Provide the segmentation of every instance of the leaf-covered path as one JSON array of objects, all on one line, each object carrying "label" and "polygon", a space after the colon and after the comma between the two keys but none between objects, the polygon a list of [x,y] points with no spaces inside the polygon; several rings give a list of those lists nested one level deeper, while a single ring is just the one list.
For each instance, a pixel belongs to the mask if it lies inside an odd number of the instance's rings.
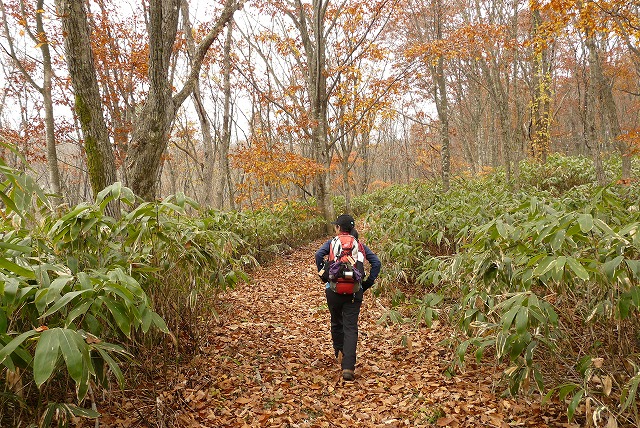
[{"label": "leaf-covered path", "polygon": [[330,342],[329,317],[325,302],[323,286],[316,277],[313,255],[320,242],[315,242],[260,268],[253,276],[253,282],[223,295],[219,322],[212,322],[202,327],[209,329],[201,353],[182,371],[181,378],[167,381],[172,387],[160,393],[156,403],[158,412],[171,417],[179,426],[192,427],[310,427],[447,426],[454,427],[565,426],[563,418],[555,409],[541,408],[538,402],[515,401],[500,397],[500,389],[494,389],[493,377],[500,375],[487,368],[469,366],[464,374],[448,378],[444,375],[449,356],[440,342],[450,336],[450,330],[436,323],[432,329],[417,328],[412,324],[384,326],[376,323],[384,312],[384,306],[367,291],[361,312],[356,377],[355,382],[342,382],[339,365],[334,358]]}]

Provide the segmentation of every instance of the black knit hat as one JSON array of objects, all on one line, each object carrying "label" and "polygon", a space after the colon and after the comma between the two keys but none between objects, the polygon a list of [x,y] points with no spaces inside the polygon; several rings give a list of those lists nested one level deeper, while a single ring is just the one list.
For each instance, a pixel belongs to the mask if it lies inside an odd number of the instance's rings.
[{"label": "black knit hat", "polygon": [[355,221],[353,217],[351,215],[345,214],[341,214],[343,215],[338,216],[336,220],[332,223],[339,226],[340,226],[341,230],[346,231],[344,232],[349,232],[353,229],[355,225]]}]

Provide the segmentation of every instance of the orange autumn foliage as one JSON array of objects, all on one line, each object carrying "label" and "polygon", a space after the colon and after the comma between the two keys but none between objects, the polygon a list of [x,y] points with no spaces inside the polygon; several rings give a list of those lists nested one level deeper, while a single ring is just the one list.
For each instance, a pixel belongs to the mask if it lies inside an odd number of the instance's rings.
[{"label": "orange autumn foliage", "polygon": [[255,207],[274,202],[272,194],[269,190],[274,188],[285,189],[293,187],[303,188],[308,184],[319,174],[325,171],[324,167],[310,159],[285,149],[281,146],[269,147],[265,139],[259,137],[254,140],[250,146],[240,148],[230,155],[232,166],[241,169],[244,174],[244,180],[240,181],[237,186],[238,193],[237,202],[242,203],[248,201]]}]

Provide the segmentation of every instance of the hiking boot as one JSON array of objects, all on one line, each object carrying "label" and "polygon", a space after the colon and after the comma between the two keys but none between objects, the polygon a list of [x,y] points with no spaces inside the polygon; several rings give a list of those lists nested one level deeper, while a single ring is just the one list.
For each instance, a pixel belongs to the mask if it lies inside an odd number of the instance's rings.
[{"label": "hiking boot", "polygon": [[353,381],[355,376],[354,371],[355,370],[344,369],[342,373],[343,379],[346,381]]}]

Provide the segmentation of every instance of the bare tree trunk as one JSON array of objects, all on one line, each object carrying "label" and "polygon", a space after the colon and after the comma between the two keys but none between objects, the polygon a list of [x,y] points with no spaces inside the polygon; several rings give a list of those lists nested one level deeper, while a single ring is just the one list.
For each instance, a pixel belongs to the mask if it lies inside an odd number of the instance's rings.
[{"label": "bare tree trunk", "polygon": [[[221,173],[218,182],[217,207],[222,209],[224,205],[224,194],[225,184],[229,186],[229,192],[231,196],[232,183],[228,156],[231,139],[231,89],[230,78],[232,65],[231,64],[231,50],[233,29],[232,20],[227,29],[227,34],[224,46],[224,54],[223,89],[224,105],[222,131],[222,135],[220,143],[220,153]],[[233,200],[231,204],[233,207]]]},{"label": "bare tree trunk", "polygon": [[[371,179],[371,164],[370,159],[371,153],[370,134],[363,137],[362,144],[360,148],[360,156],[362,160],[361,182],[361,186],[360,190],[361,194],[367,193]],[[379,133],[378,135],[378,139],[382,139]]]},{"label": "bare tree trunk", "polygon": [[593,156],[597,182],[599,186],[604,186],[606,182],[602,161],[602,143],[598,137],[596,131],[596,120],[595,115],[596,99],[600,93],[598,86],[597,66],[593,66],[598,62],[596,51],[588,46],[596,44],[592,41],[592,36],[587,35],[585,43],[588,48],[588,58],[590,74],[589,84],[588,82],[585,104],[585,114],[586,118],[585,123],[586,127],[585,132],[586,138],[592,147]]},{"label": "bare tree trunk", "polygon": [[505,167],[507,182],[511,182],[512,174],[512,166],[510,148],[510,143],[511,137],[509,115],[508,96],[503,84],[500,79],[500,75],[494,75],[494,73],[499,73],[499,68],[495,64],[490,68],[483,57],[479,62],[486,78],[490,96],[496,108],[497,118],[500,131],[500,138],[502,150],[503,162]]},{"label": "bare tree trunk", "polygon": [[211,129],[211,123],[202,99],[201,87],[198,81],[194,87],[193,99],[198,118],[200,123],[203,141],[203,158],[201,166],[202,167],[203,183],[201,190],[204,193],[200,199],[206,207],[211,207],[213,200],[213,179],[215,167],[215,159],[214,140]]},{"label": "bare tree trunk", "polygon": [[[303,46],[307,61],[306,77],[310,108],[310,116],[312,125],[311,136],[311,145],[313,158],[326,168],[326,172],[317,175],[314,181],[314,189],[321,215],[326,219],[326,229],[329,234],[332,229],[331,225],[334,215],[333,205],[329,193],[329,174],[331,159],[331,147],[327,140],[328,127],[327,120],[328,101],[326,76],[325,72],[326,60],[325,56],[326,44],[324,32],[324,21],[328,0],[312,0],[312,17],[307,16],[306,11],[300,0],[295,0],[295,11],[287,13],[300,32]],[[312,31],[307,27],[312,24]]]},{"label": "bare tree trunk", "polygon": [[157,187],[161,157],[167,146],[170,128],[176,113],[176,108],[172,99],[172,88],[169,79],[169,72],[172,50],[177,30],[180,0],[150,0],[149,5],[149,19],[148,23],[149,43],[149,90],[148,97],[140,113],[135,119],[132,141],[127,154],[128,166],[128,177],[133,191],[146,200],[150,200],[154,198],[157,192]]},{"label": "bare tree trunk", "polygon": [[340,170],[342,177],[342,189],[345,200],[345,212],[351,212],[351,201],[352,195],[349,177],[349,173],[352,167],[350,163],[349,154],[353,151],[355,135],[353,132],[347,132],[341,129],[337,132],[340,132],[339,143],[340,151],[339,158]]},{"label": "bare tree trunk", "polygon": [[622,159],[621,179],[629,178],[631,169],[631,161],[626,143],[620,139],[621,131],[615,101],[613,95],[611,86],[604,75],[602,68],[602,61],[597,47],[593,35],[587,35],[585,43],[589,51],[589,61],[591,72],[591,77],[593,80],[596,88],[596,92],[607,119],[610,132],[610,138],[619,152]]},{"label": "bare tree trunk", "polygon": [[42,94],[44,99],[45,121],[47,156],[47,160],[52,189],[53,193],[57,195],[56,198],[62,195],[59,169],[55,136],[54,118],[52,92],[52,78],[53,74],[51,57],[48,40],[43,26],[42,13],[44,9],[44,0],[38,0],[36,15],[36,28],[39,35],[45,39],[39,42],[43,58],[44,78]]},{"label": "bare tree trunk", "polygon": [[[116,181],[116,172],[114,156],[102,110],[101,98],[96,75],[90,39],[90,33],[84,3],[80,1],[64,0],[56,0],[56,5],[61,16],[63,29],[65,36],[65,53],[73,88],[75,93],[75,104],[76,114],[80,123],[84,140],[84,147],[87,158],[87,163],[89,178],[94,196],[105,187]],[[117,214],[116,206],[111,206],[110,214]]]},{"label": "bare tree trunk", "polygon": [[[202,163],[203,177],[203,184],[201,189],[203,196],[199,200],[207,207],[211,207],[213,200],[213,178],[215,166],[214,146],[210,120],[203,102],[199,80],[196,80],[192,96],[197,116],[200,123],[203,141],[203,159]],[[189,6],[187,0],[182,0],[181,7],[184,33],[190,55],[193,57],[196,51],[196,45],[192,35],[193,28],[189,18]]]},{"label": "bare tree trunk", "polygon": [[[326,227],[327,232],[332,232],[331,222],[335,216],[333,204],[329,192],[331,153],[331,148],[327,141],[328,127],[327,118],[328,100],[325,69],[326,63],[325,51],[326,45],[324,34],[324,20],[328,0],[313,0],[314,19],[313,23],[315,36],[314,44],[309,40],[308,45],[314,47],[307,53],[309,69],[309,85],[312,110],[311,115],[313,122],[312,143],[315,149],[316,161],[325,166],[327,172],[316,177],[316,194],[318,203],[322,216],[327,220]],[[299,0],[295,0],[301,12],[303,10]]]},{"label": "bare tree trunk", "polygon": [[[432,74],[436,84],[434,86],[434,98],[440,123],[441,157],[441,175],[443,182],[443,190],[448,192],[450,185],[450,147],[449,124],[449,112],[447,96],[446,83],[444,72],[444,60],[442,56],[439,56],[436,63],[432,68]],[[441,0],[436,0],[434,8],[434,20],[436,40],[442,41],[442,26],[443,12]]]},{"label": "bare tree trunk", "polygon": [[[49,42],[48,38],[45,32],[42,17],[44,10],[44,0],[38,0],[36,7],[36,35],[30,31],[28,26],[25,26],[27,33],[36,45],[39,46],[42,54],[43,76],[43,87],[40,86],[34,81],[20,62],[14,50],[13,40],[10,34],[5,9],[3,3],[0,3],[0,11],[2,12],[4,28],[9,48],[9,54],[12,59],[29,84],[43,96],[43,100],[45,115],[45,134],[47,153],[47,163],[51,187],[51,191],[56,195],[56,199],[62,196],[60,174],[55,137],[52,91],[52,79],[53,73]],[[21,0],[21,9],[25,10],[24,0]]]}]

